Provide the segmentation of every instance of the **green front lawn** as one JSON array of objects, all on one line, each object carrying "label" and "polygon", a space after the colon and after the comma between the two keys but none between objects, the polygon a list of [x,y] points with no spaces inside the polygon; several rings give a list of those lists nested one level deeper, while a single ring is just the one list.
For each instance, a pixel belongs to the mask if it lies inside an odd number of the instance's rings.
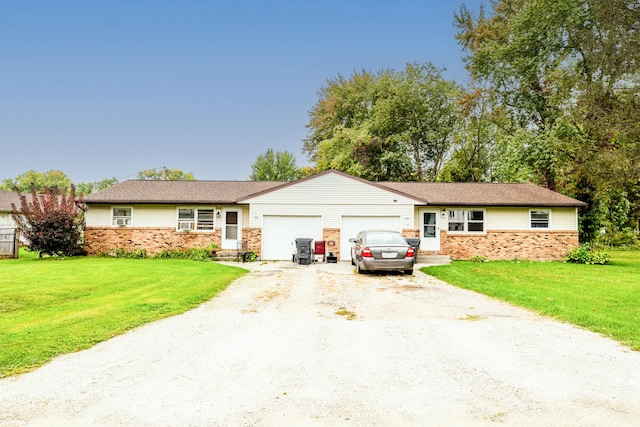
[{"label": "green front lawn", "polygon": [[244,274],[247,270],[212,263],[182,260],[126,259],[87,257],[59,259],[54,257],[40,259],[22,251],[20,260],[0,260],[0,377],[32,370],[59,355],[84,349],[146,323],[186,311],[213,297],[234,280]]},{"label": "green front lawn", "polygon": [[612,261],[610,265],[582,265],[557,262],[496,261],[481,263],[462,261],[455,261],[450,265],[422,268],[424,272],[456,286],[478,292],[517,305],[531,309],[539,313],[586,328],[617,340],[635,350],[640,350],[640,251],[611,251]]}]

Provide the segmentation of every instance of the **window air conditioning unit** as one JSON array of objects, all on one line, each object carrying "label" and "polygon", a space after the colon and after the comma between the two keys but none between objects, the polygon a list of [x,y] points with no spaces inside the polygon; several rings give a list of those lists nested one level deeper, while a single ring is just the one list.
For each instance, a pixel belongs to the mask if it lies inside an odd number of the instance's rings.
[{"label": "window air conditioning unit", "polygon": [[128,222],[126,218],[119,218],[117,219],[116,220],[116,225],[121,226],[126,226]]},{"label": "window air conditioning unit", "polygon": [[179,222],[179,230],[182,231],[192,230],[193,226],[193,223],[191,222]]}]

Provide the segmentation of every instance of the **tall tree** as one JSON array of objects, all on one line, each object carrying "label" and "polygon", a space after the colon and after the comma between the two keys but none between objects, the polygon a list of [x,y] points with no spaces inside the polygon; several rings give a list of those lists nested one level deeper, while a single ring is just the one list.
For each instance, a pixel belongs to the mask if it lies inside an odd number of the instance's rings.
[{"label": "tall tree", "polygon": [[56,187],[60,191],[70,188],[71,184],[71,179],[61,171],[57,170],[51,170],[44,172],[39,172],[34,170],[30,170],[13,179],[9,178],[4,179],[0,185],[0,189],[3,189],[12,191],[17,187],[22,193],[28,193],[31,189],[32,183],[38,193],[39,192],[46,188],[52,188]]},{"label": "tall tree", "polygon": [[445,80],[442,76],[443,69],[439,69],[430,63],[422,64],[407,64],[405,69],[399,72],[387,71],[381,74],[380,80],[388,95],[380,99],[373,108],[373,127],[374,133],[387,140],[395,141],[406,146],[411,154],[417,180],[434,181],[451,150],[454,132],[458,124],[459,115],[457,109],[458,101],[461,95],[461,89],[453,82]]},{"label": "tall tree", "polygon": [[355,73],[348,79],[340,75],[327,81],[318,93],[319,99],[310,112],[310,120],[307,126],[310,132],[304,142],[303,150],[319,170],[335,168],[372,180],[434,180],[449,153],[457,115],[455,108],[459,91],[455,84],[442,79],[442,71],[431,64],[408,64],[403,71],[384,70],[374,74],[367,71]]},{"label": "tall tree", "polygon": [[621,196],[630,204],[627,226],[635,224],[640,213],[637,200],[632,200],[639,182],[640,146],[640,66],[640,10],[635,0],[496,0],[491,2],[492,15],[482,9],[476,18],[465,6],[455,15],[459,41],[468,52],[467,65],[474,79],[485,82],[520,129],[512,128],[510,134],[498,140],[510,142],[503,149],[518,143],[524,153],[515,159],[530,170],[538,183],[579,198],[589,204],[588,210],[582,217],[582,238],[591,239],[604,226],[612,223],[603,212],[611,211],[612,203],[622,203]]},{"label": "tall tree", "polygon": [[492,176],[496,139],[500,132],[498,125],[495,121],[499,114],[492,110],[490,94],[481,88],[476,88],[467,92],[460,102],[460,124],[454,133],[455,137],[454,150],[450,159],[445,165],[438,176],[438,181],[453,182],[484,182],[494,180]]},{"label": "tall tree", "polygon": [[259,155],[251,166],[252,170],[250,177],[250,181],[292,181],[300,178],[304,175],[304,171],[296,165],[296,160],[293,154],[287,151],[275,151],[270,148],[263,154]]},{"label": "tall tree", "polygon": [[171,169],[165,166],[158,168],[145,170],[138,172],[137,178],[141,180],[171,180],[180,181],[195,180],[193,173],[189,172],[186,173],[179,169]]}]

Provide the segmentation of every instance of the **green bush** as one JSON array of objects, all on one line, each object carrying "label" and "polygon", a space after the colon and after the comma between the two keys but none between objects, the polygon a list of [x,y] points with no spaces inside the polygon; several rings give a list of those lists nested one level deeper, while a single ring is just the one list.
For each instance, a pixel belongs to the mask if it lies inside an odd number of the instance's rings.
[{"label": "green bush", "polygon": [[639,233],[628,228],[620,231],[609,231],[601,235],[596,239],[596,243],[601,245],[615,247],[626,248],[631,249],[640,248],[640,240]]},{"label": "green bush", "polygon": [[154,255],[154,259],[186,259],[196,261],[211,261],[211,249],[207,248],[191,248],[184,250],[164,250]]},{"label": "green bush", "polygon": [[107,252],[102,252],[98,253],[98,256],[109,257],[121,258],[136,259],[142,259],[147,257],[147,251],[144,249],[140,249],[132,251],[127,250],[124,248],[115,248],[117,249]]},{"label": "green bush", "polygon": [[598,264],[602,265],[607,264],[610,260],[610,255],[603,251],[599,250],[595,250],[588,244],[590,243],[586,243],[581,246],[570,251],[568,253],[565,258],[567,262],[583,264]]},{"label": "green bush", "polygon": [[487,262],[487,258],[483,256],[479,255],[478,255],[468,258],[468,261],[475,262]]},{"label": "green bush", "polygon": [[258,260],[258,257],[256,252],[252,251],[247,251],[244,256],[244,261],[250,262],[254,262]]}]

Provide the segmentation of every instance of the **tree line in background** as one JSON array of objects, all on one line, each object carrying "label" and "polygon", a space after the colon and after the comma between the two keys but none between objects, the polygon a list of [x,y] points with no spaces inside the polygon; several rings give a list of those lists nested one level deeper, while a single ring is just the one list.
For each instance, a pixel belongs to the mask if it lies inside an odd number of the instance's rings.
[{"label": "tree line in background", "polygon": [[[471,83],[464,87],[443,77],[443,70],[430,63],[408,63],[403,70],[359,71],[347,77],[341,75],[328,79],[318,92],[318,100],[309,113],[308,133],[301,148],[313,166],[298,168],[293,153],[268,150],[253,162],[250,180],[289,181],[328,169],[340,170],[373,181],[531,182],[589,203],[580,216],[581,241],[592,241],[604,230],[611,234],[637,231],[640,220],[640,21],[640,7],[635,0],[491,0],[489,10],[482,7],[476,17],[465,5],[454,15],[458,41],[467,54],[465,60]],[[29,186],[69,188],[71,182],[60,170],[41,173],[30,171],[13,180],[5,178],[0,188],[28,190]],[[138,179],[194,179],[192,174],[164,167],[139,172]],[[116,178],[76,185],[79,193],[89,194],[119,182]]]},{"label": "tree line in background", "polygon": [[532,182],[586,202],[590,206],[579,216],[582,241],[591,241],[603,231],[618,232],[638,229],[640,213],[640,6],[636,0],[493,0],[490,11],[482,7],[477,17],[464,5],[455,16],[458,41],[468,55],[465,60],[472,82],[465,88],[443,78],[441,70],[431,64],[408,64],[403,71],[356,72],[348,78],[340,75],[331,79],[320,89],[318,101],[310,111],[309,132],[302,148],[318,171],[334,168],[371,180],[405,181]]},{"label": "tree line in background", "polygon": [[[68,194],[71,189],[72,183],[78,194],[87,195],[112,186],[120,181],[116,178],[107,178],[100,181],[92,182],[83,182],[74,184],[71,180],[64,172],[57,170],[52,170],[44,172],[39,172],[34,170],[30,170],[13,179],[9,178],[3,179],[0,183],[0,189],[13,191],[16,189],[23,193],[29,193],[33,184],[36,192],[40,192],[45,189],[55,189],[63,194]],[[138,172],[137,179],[146,180],[195,180],[193,173],[189,172],[186,173],[179,169],[172,169],[164,167],[145,170]]]}]

